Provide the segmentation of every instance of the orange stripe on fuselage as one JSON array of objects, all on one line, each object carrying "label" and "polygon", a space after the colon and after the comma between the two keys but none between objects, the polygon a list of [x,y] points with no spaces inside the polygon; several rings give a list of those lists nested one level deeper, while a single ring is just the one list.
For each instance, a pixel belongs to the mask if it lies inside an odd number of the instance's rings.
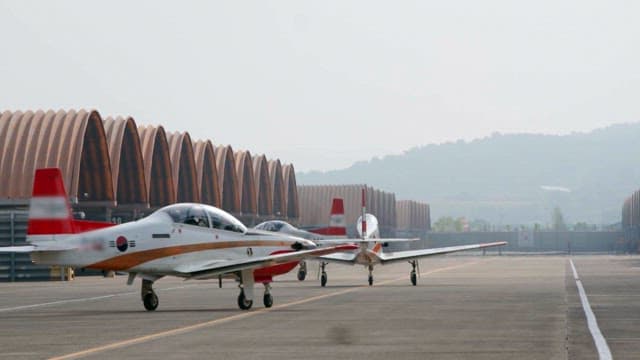
[{"label": "orange stripe on fuselage", "polygon": [[234,248],[241,247],[263,247],[290,246],[294,242],[278,241],[266,241],[262,240],[248,241],[228,241],[182,245],[172,246],[148,250],[138,251],[114,257],[87,266],[85,267],[90,269],[111,270],[126,270],[144,263],[166,257],[179,255],[193,252],[209,250]]}]

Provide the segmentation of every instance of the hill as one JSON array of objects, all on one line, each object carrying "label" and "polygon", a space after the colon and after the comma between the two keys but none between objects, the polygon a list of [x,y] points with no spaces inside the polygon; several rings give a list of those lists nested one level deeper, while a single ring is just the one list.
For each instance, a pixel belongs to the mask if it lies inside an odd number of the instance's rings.
[{"label": "hill", "polygon": [[464,216],[470,219],[484,219],[496,224],[516,224],[549,223],[553,207],[560,207],[568,224],[582,221],[598,224],[609,224],[619,222],[622,203],[625,197],[640,186],[640,123],[615,125],[585,133],[574,133],[566,135],[511,134],[505,135],[496,133],[488,137],[467,142],[463,141],[417,147],[400,154],[358,162],[346,169],[324,172],[310,172],[297,174],[298,184],[326,184],[365,183],[395,193],[399,199],[414,199],[431,203],[432,221],[441,216]]}]

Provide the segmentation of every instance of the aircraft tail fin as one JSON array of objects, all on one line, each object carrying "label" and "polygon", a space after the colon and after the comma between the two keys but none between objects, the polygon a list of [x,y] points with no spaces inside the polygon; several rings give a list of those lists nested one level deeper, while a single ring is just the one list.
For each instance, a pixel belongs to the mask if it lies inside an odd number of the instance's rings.
[{"label": "aircraft tail fin", "polygon": [[34,180],[32,196],[30,204],[27,233],[28,236],[40,235],[74,234],[106,227],[114,225],[106,222],[74,220],[66,189],[64,184],[61,170],[57,168],[36,169]]},{"label": "aircraft tail fin", "polygon": [[328,227],[311,230],[311,232],[321,235],[329,236],[342,237],[347,235],[346,229],[346,225],[344,209],[344,203],[342,198],[333,198],[332,205],[330,215],[329,225]]}]

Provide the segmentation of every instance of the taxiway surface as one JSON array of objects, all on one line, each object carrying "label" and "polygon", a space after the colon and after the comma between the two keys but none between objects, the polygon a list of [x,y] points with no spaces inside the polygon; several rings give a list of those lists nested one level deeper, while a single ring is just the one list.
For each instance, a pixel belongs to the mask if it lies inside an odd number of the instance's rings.
[{"label": "taxiway surface", "polygon": [[[154,285],[161,301],[157,312],[146,312],[140,300],[138,279],[133,287],[125,286],[126,277],[107,278],[83,277],[71,282],[23,283],[0,283],[0,359],[78,358],[186,359],[193,358],[248,359],[426,359],[598,359],[597,354],[567,256],[448,256],[420,261],[422,276],[414,288],[409,281],[409,263],[375,268],[375,287],[366,286],[366,269],[332,264],[328,266],[329,281],[326,288],[319,287],[313,263],[306,281],[295,281],[295,271],[283,277],[273,285],[274,308],[263,309],[261,286],[256,288],[257,298],[251,311],[241,311],[236,306],[237,286],[229,280],[219,290],[217,281],[193,282],[170,278],[160,280]],[[640,353],[640,256],[572,256],[601,331],[615,359],[638,359]]]}]

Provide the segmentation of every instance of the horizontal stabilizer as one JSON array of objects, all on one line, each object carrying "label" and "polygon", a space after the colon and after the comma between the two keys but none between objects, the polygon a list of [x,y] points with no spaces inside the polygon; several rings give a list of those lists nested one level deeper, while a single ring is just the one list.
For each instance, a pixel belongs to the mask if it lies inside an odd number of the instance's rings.
[{"label": "horizontal stabilizer", "polygon": [[376,243],[399,242],[408,242],[417,241],[421,238],[382,238],[380,239],[376,238],[356,239],[334,238],[329,239],[325,239],[315,240],[316,244],[336,244],[359,243]]},{"label": "horizontal stabilizer", "polygon": [[74,250],[78,248],[74,246],[47,245],[27,245],[25,246],[20,246],[0,247],[0,253],[27,253],[45,251],[63,251]]},{"label": "horizontal stabilizer", "polygon": [[35,250],[35,246],[29,245],[27,246],[16,246],[4,247],[0,247],[0,253],[29,253],[34,251]]}]

